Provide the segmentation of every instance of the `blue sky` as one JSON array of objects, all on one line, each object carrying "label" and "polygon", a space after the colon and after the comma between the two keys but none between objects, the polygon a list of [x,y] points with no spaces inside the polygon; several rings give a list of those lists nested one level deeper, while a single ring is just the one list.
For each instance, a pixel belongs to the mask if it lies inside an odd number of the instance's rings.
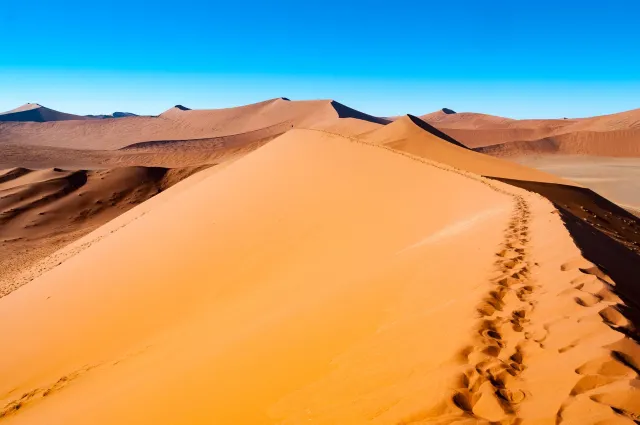
[{"label": "blue sky", "polygon": [[8,1],[0,5],[0,111],[28,102],[37,102],[61,111],[84,114],[124,111],[155,115],[177,103],[194,108],[226,107],[282,96],[294,99],[332,98],[363,111],[378,115],[421,114],[446,107],[461,111],[477,111],[519,118],[599,115],[640,107],[640,0],[581,1],[467,1],[375,2],[323,1],[221,2],[192,0],[104,2],[32,0],[28,2]]}]

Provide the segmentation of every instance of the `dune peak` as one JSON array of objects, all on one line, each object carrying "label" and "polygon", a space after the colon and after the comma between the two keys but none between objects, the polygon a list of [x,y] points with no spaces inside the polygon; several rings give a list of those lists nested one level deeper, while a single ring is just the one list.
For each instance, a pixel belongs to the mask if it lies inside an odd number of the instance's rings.
[{"label": "dune peak", "polygon": [[80,120],[91,119],[91,117],[86,117],[62,112],[51,109],[37,103],[27,103],[12,110],[0,113],[0,121],[13,121],[17,122],[24,121],[40,122],[74,120]]},{"label": "dune peak", "polygon": [[26,103],[10,111],[9,112],[9,113],[14,112],[19,112],[32,110],[41,108],[45,107],[37,103]]},{"label": "dune peak", "polygon": [[428,132],[446,141],[455,145],[463,148],[468,149],[465,145],[443,132],[439,130],[425,121],[418,117],[407,113],[405,120],[407,119],[417,126],[423,130]]},{"label": "dune peak", "polygon": [[340,103],[334,100],[330,100],[329,103],[333,108],[337,114],[339,118],[354,118],[379,124],[388,124],[390,121],[386,119],[374,116],[364,113]]},{"label": "dune peak", "polygon": [[445,107],[444,109],[443,107],[441,111],[445,114],[449,115],[456,114],[457,112],[451,109]]}]

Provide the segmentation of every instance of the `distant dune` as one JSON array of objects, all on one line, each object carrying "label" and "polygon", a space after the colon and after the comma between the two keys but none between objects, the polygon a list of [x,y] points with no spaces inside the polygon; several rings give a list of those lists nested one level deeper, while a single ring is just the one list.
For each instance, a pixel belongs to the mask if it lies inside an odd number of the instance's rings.
[{"label": "distant dune", "polygon": [[60,112],[47,108],[36,103],[29,103],[7,112],[0,113],[0,122],[45,122],[58,121],[81,120],[85,120],[92,119],[89,117],[69,114]]},{"label": "distant dune", "polygon": [[474,113],[465,113],[447,114],[440,112],[424,115],[423,119],[472,148],[478,148],[487,153],[498,156],[516,156],[536,154],[570,154],[627,157],[640,157],[640,109],[630,111],[597,117],[577,119],[519,120]]},{"label": "distant dune", "polygon": [[[0,184],[0,191],[7,193],[0,203],[4,220],[0,236],[6,238],[4,262],[4,278],[0,275],[0,287],[22,269],[146,199],[159,191],[112,205],[111,196],[143,188],[147,185],[168,186],[160,180],[164,174],[186,176],[189,170],[198,170],[205,166],[220,165],[243,156],[294,127],[317,126],[352,133],[378,127],[388,121],[359,112],[332,100],[292,102],[285,99],[274,99],[242,107],[208,110],[192,110],[179,104],[157,117],[124,117],[116,120],[98,119],[57,122],[20,122],[0,123],[0,170],[5,169],[4,182],[20,188],[15,194]],[[89,208],[77,188],[96,181],[95,174],[103,173],[111,179],[122,175],[112,187],[103,184],[97,191],[96,205]],[[25,198],[25,192],[37,207],[61,196],[70,204],[56,200],[45,213],[29,206],[17,207]],[[63,220],[46,221],[46,217],[74,217],[87,211],[90,216],[67,223]],[[52,111],[35,104],[16,109],[15,113],[34,111]],[[34,184],[25,184],[26,176],[12,177],[26,172]],[[51,167],[68,170],[52,173]],[[52,185],[57,188],[53,193],[47,192]],[[94,167],[101,171],[85,171]],[[27,168],[50,171],[31,171]],[[208,134],[212,137],[195,137]]]},{"label": "distant dune", "polygon": [[135,114],[127,112],[113,112],[115,113],[104,115],[88,115],[85,117],[92,118],[106,119],[117,118],[130,117],[139,116]]},{"label": "distant dune", "polygon": [[82,122],[49,122],[44,124],[24,122],[0,123],[0,144],[44,146],[90,150],[107,150],[118,149],[134,144],[152,141],[201,139],[234,136],[251,133],[256,140],[285,132],[292,128],[302,128],[322,123],[326,125],[338,123],[342,119],[350,118],[373,123],[386,123],[386,120],[365,114],[330,100],[314,101],[290,101],[280,98],[250,105],[232,108],[205,110],[190,110],[186,108],[174,107],[163,113],[158,117],[127,117],[114,120],[86,120]]},{"label": "distant dune", "polygon": [[409,115],[398,119],[390,124],[363,136],[364,140],[376,144],[381,144],[398,151],[402,151],[416,156],[430,159],[460,169],[487,176],[516,178],[520,179],[564,183],[568,183],[552,175],[510,162],[504,161],[469,150],[456,140],[446,135],[442,137],[442,133],[417,117]]},{"label": "distant dune", "polygon": [[50,109],[36,103],[28,103],[26,104],[7,112],[0,112],[0,122],[44,122],[59,121],[100,119],[119,118],[137,116],[136,114],[125,112],[117,112],[107,115],[89,115],[83,116],[70,114],[57,111]]}]

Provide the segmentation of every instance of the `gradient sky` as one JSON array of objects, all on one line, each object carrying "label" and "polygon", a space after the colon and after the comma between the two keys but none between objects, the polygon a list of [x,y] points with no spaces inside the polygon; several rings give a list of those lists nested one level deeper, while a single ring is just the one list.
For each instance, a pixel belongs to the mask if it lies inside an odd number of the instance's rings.
[{"label": "gradient sky", "polygon": [[332,98],[368,113],[380,115],[423,114],[443,107],[515,117],[575,117],[611,113],[640,107],[640,0],[473,1],[456,0],[408,2],[300,1],[147,1],[7,0],[0,7],[0,110],[8,110],[27,102],[36,102],[64,112],[90,114],[128,111],[143,114],[157,114],[177,103],[193,108],[212,108],[239,105],[281,96],[295,99]]}]

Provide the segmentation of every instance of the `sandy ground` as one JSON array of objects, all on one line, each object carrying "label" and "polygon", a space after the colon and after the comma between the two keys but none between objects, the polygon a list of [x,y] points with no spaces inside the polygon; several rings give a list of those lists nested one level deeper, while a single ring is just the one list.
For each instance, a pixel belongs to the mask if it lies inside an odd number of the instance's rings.
[{"label": "sandy ground", "polygon": [[519,157],[512,159],[519,163],[557,175],[576,182],[591,189],[621,206],[628,209],[636,214],[640,213],[640,158],[621,158],[585,156],[554,156]]},{"label": "sandy ground", "polygon": [[58,168],[38,170],[19,168],[0,170],[0,298],[32,280],[22,275],[25,270],[37,269],[40,261],[66,245],[94,230],[137,205],[142,203],[187,177],[207,167],[203,166],[173,169],[144,167],[126,167],[97,170],[63,170]]},{"label": "sandy ground", "polygon": [[[582,257],[553,205],[541,196],[465,170],[463,166],[492,167],[491,162],[478,164],[478,154],[456,146],[447,156],[454,166],[432,160],[429,155],[442,155],[446,143],[416,154],[390,147],[390,138],[349,138],[316,130],[294,130],[219,170],[196,175],[131,210],[68,247],[66,256],[53,258],[50,269],[20,289],[0,299],[0,332],[13,346],[0,357],[2,420],[7,423],[96,424],[250,423],[279,424],[316,423],[439,424],[462,423],[545,424],[630,424],[640,415],[637,383],[638,347],[627,335],[633,331],[624,315],[624,302],[612,293],[612,279]],[[524,168],[516,170],[520,179],[544,174]],[[517,165],[506,163],[499,173],[506,176]],[[414,129],[405,121],[399,139]]]}]

